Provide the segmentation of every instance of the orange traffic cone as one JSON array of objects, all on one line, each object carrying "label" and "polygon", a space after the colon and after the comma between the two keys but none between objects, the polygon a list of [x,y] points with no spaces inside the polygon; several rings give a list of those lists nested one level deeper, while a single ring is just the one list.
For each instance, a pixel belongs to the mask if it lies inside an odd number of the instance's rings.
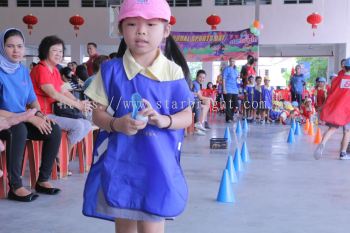
[{"label": "orange traffic cone", "polygon": [[308,135],[313,136],[314,135],[313,124],[310,122],[308,130]]},{"label": "orange traffic cone", "polygon": [[319,128],[318,127],[317,132],[315,138],[314,143],[317,144],[321,143],[322,139],[321,129]]},{"label": "orange traffic cone", "polygon": [[306,122],[304,126],[304,130],[307,132],[308,132],[310,124],[309,119],[306,119]]}]

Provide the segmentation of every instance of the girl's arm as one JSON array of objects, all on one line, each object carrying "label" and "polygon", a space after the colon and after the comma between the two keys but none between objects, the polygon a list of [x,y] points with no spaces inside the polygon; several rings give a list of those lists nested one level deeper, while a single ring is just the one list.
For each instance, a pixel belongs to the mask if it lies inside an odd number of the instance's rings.
[{"label": "girl's arm", "polygon": [[110,115],[107,111],[107,106],[101,105],[102,104],[97,104],[93,111],[93,122],[99,127],[110,132],[119,132],[123,133],[127,135],[132,135],[136,134],[139,130],[145,128],[147,124],[146,122],[135,120],[131,118],[131,114],[127,114],[120,118],[116,118]]},{"label": "girl's arm", "polygon": [[190,106],[175,114],[171,115],[162,115],[160,114],[152,108],[151,103],[144,99],[143,100],[146,106],[146,108],[140,112],[141,115],[150,117],[148,123],[157,126],[158,128],[179,129],[183,129],[191,125],[192,121],[192,111]]}]

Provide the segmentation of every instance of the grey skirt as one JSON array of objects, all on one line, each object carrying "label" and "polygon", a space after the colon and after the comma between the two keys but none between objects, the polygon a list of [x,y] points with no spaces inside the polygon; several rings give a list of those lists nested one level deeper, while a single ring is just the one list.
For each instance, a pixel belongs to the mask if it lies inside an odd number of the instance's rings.
[{"label": "grey skirt", "polygon": [[125,219],[139,221],[146,221],[157,222],[167,220],[171,220],[174,218],[166,218],[161,216],[155,215],[138,210],[124,209],[113,207],[109,205],[108,204],[105,199],[102,189],[100,189],[98,195],[98,200],[96,208],[96,211],[102,214],[107,215],[113,218],[118,219]]}]

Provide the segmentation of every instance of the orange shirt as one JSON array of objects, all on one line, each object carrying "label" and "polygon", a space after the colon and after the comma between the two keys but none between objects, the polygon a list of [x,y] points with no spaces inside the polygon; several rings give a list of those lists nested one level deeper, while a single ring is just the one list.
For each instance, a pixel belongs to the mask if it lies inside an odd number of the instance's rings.
[{"label": "orange shirt", "polygon": [[61,92],[61,87],[63,84],[60,73],[56,67],[55,66],[52,73],[45,63],[46,62],[40,61],[38,65],[35,66],[32,70],[30,74],[35,92],[37,96],[39,104],[40,104],[41,110],[44,114],[51,114],[53,113],[52,108],[52,104],[57,101],[48,96],[41,88],[42,85],[48,84],[52,84],[55,89],[57,92]]}]

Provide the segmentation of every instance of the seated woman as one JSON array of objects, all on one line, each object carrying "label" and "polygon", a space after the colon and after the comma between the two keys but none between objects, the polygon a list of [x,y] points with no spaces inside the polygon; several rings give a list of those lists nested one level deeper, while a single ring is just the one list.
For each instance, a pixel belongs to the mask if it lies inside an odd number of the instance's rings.
[{"label": "seated woman", "polygon": [[36,111],[35,116],[31,116],[23,123],[17,123],[8,129],[0,132],[0,138],[6,141],[6,152],[10,190],[7,197],[12,200],[27,202],[35,200],[38,196],[30,191],[23,187],[21,178],[22,164],[25,145],[27,139],[43,141],[42,154],[42,158],[39,176],[35,188],[37,192],[52,195],[59,193],[59,189],[55,188],[48,182],[51,172],[53,164],[59,150],[61,135],[61,131],[58,125],[51,122],[45,115],[40,112],[40,106],[35,95],[29,75],[28,69],[20,63],[23,58],[25,50],[24,43],[24,35],[17,29],[11,28],[4,31],[0,34],[0,88],[1,92],[0,99],[0,116],[7,118],[13,118],[15,114],[25,112],[27,107]]},{"label": "seated woman", "polygon": [[68,132],[68,148],[70,153],[74,145],[85,137],[92,128],[91,124],[89,121],[82,118],[77,119],[62,117],[55,115],[52,109],[55,102],[59,102],[76,108],[83,112],[87,112],[91,110],[91,105],[88,100],[80,101],[67,90],[62,88],[63,82],[56,66],[62,60],[64,52],[64,42],[56,36],[47,36],[41,42],[38,51],[40,61],[37,66],[34,67],[30,74],[33,83],[34,89],[41,107],[44,114],[48,114],[48,118],[52,119],[64,130]]}]

